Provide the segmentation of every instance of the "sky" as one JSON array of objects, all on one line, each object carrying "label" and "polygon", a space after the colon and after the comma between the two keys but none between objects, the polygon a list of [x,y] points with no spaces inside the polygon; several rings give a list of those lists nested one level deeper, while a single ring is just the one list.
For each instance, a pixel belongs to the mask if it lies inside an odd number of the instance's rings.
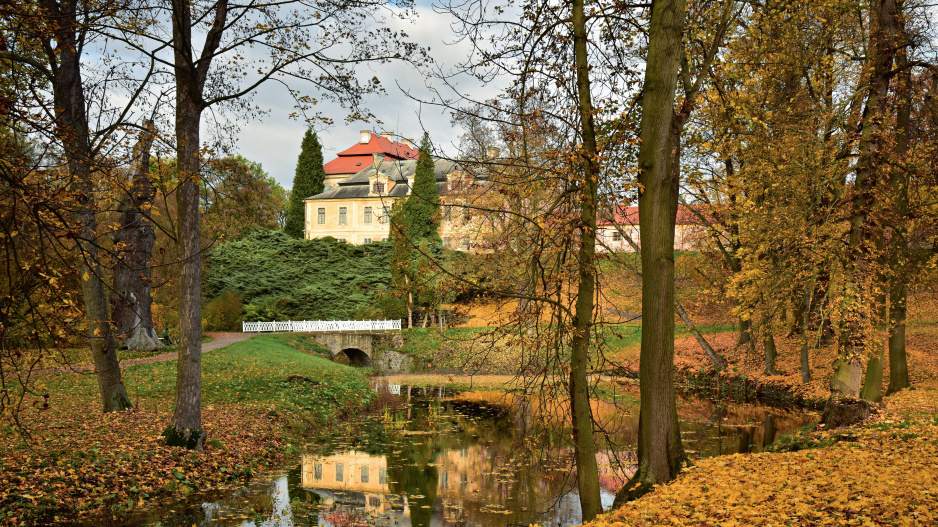
[{"label": "sky", "polygon": [[[461,131],[452,125],[450,111],[415,101],[401,90],[408,90],[419,98],[430,98],[426,85],[430,80],[412,66],[401,63],[360,68],[360,74],[364,79],[377,75],[388,93],[366,99],[366,106],[382,123],[344,122],[347,110],[329,101],[321,101],[317,107],[335,122],[329,127],[316,129],[322,146],[325,163],[332,160],[337,153],[354,145],[359,140],[360,130],[369,129],[377,133],[389,131],[418,142],[426,130],[432,141],[446,153],[454,153]],[[243,125],[237,143],[239,154],[262,165],[264,170],[285,188],[291,188],[302,139],[306,129],[305,121],[289,118],[294,109],[293,102],[285,88],[277,83],[268,83],[254,95],[254,103],[269,113]],[[411,40],[429,48],[436,65],[445,68],[468,56],[469,48],[464,44],[455,42],[448,18],[424,5],[416,7],[418,19],[409,21],[392,21],[389,26],[406,31]],[[497,93],[499,87],[493,84],[482,86],[463,78],[458,86],[476,98],[489,98]]]}]

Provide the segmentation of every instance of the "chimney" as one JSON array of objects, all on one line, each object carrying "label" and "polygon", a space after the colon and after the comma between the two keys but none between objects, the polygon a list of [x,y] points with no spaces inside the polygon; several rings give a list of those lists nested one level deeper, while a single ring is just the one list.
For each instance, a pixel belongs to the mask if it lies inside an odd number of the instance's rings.
[{"label": "chimney", "polygon": [[375,168],[376,172],[381,163],[384,159],[384,153],[380,152],[375,152],[372,154],[373,158],[373,167]]},{"label": "chimney", "polygon": [[393,138],[394,134],[393,132],[381,132],[381,136],[393,142]]},{"label": "chimney", "polygon": [[361,130],[360,133],[360,143],[362,144],[366,144],[370,142],[371,136],[372,134],[370,130]]},{"label": "chimney", "polygon": [[403,138],[401,142],[406,146],[411,148],[415,148],[414,141],[414,139],[410,138]]},{"label": "chimney", "polygon": [[487,149],[487,153],[488,159],[495,159],[499,157],[500,153],[500,149],[496,147],[488,147]]}]

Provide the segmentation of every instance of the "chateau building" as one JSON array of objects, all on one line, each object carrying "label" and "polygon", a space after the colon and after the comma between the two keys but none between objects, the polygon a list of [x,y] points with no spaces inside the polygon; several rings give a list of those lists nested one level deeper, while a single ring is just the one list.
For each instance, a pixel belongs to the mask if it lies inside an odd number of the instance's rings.
[{"label": "chateau building", "polygon": [[[389,215],[394,201],[409,196],[413,184],[419,152],[408,139],[402,143],[391,140],[390,134],[377,135],[369,131],[362,131],[360,142],[339,154],[337,158],[326,164],[325,192],[305,198],[305,238],[310,239],[330,236],[348,243],[364,244],[386,240],[390,234]],[[459,188],[466,176],[453,161],[434,159],[437,188],[443,202],[443,215],[439,232],[445,247],[456,249],[468,249],[471,217],[465,208],[453,219],[452,204],[446,204],[446,197],[451,188]]]},{"label": "chateau building", "polygon": [[[339,153],[337,157],[325,165],[325,192],[305,198],[305,235],[307,239],[329,237],[357,245],[387,240],[390,234],[390,210],[395,200],[406,199],[413,185],[419,151],[410,140],[395,141],[391,133],[377,134],[364,129],[358,143]],[[437,187],[441,199],[442,215],[439,232],[445,248],[465,250],[486,250],[485,243],[477,245],[476,241],[485,225],[494,228],[479,214],[473,214],[473,206],[467,206],[486,184],[484,177],[476,178],[468,174],[456,162],[434,158]],[[619,205],[601,216],[597,226],[597,251],[633,251],[628,238],[639,244],[638,208]],[[680,205],[675,228],[674,250],[695,250],[701,242],[705,229],[690,206]],[[491,159],[497,158],[497,151],[489,154]]]}]

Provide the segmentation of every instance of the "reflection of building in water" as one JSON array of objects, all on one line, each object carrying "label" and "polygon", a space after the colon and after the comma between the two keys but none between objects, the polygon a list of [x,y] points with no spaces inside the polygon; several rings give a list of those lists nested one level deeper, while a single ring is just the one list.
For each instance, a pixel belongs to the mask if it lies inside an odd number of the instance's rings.
[{"label": "reflection of building in water", "polygon": [[[306,488],[315,489],[315,492],[324,498],[324,503],[327,507],[338,506],[351,506],[358,510],[376,514],[391,514],[404,508],[400,497],[389,493],[386,458],[367,454],[362,452],[351,451],[343,454],[328,456],[314,456],[309,454],[303,455],[302,476],[301,485]],[[349,523],[329,522],[334,525],[344,525]]]},{"label": "reflection of building in water", "polygon": [[372,456],[366,453],[353,451],[347,453],[330,456],[313,456],[308,454],[303,456],[302,486],[312,488],[354,490],[362,492],[388,492],[387,479],[387,463],[385,457]]},{"label": "reflection of building in water", "polygon": [[[436,460],[438,464],[438,496],[445,497],[455,497],[471,493],[476,493],[480,491],[484,472],[492,472],[494,468],[495,458],[489,454],[484,446],[476,445],[456,450],[446,450],[440,453]],[[489,459],[492,466],[486,469],[485,464]]]},{"label": "reflection of building in water", "polygon": [[[454,449],[441,449],[429,460],[431,469],[417,467],[410,475],[433,473],[432,477],[396,482],[388,482],[388,458],[354,451],[330,456],[303,455],[302,486],[321,496],[323,509],[331,512],[320,517],[324,525],[337,526],[361,525],[362,515],[377,521],[374,525],[396,525],[404,527],[414,524],[435,526],[450,525],[485,525],[491,514],[510,515],[510,520],[526,525],[542,518],[540,513],[553,508],[550,525],[576,525],[579,520],[578,498],[575,492],[565,492],[567,477],[553,477],[532,467],[512,463],[511,452],[485,443]],[[607,484],[614,481],[610,460],[604,456],[602,477]],[[413,516],[414,510],[433,508],[432,516],[424,519]],[[615,491],[604,487],[602,493],[604,502],[611,502]],[[393,474],[400,477],[399,467],[392,456]],[[557,474],[565,474],[567,469],[560,463]],[[544,500],[538,497],[557,496],[556,500]],[[565,458],[571,454],[563,450],[558,457]],[[404,497],[392,493],[392,486],[395,492],[406,491]],[[507,521],[509,516],[497,516]]]}]

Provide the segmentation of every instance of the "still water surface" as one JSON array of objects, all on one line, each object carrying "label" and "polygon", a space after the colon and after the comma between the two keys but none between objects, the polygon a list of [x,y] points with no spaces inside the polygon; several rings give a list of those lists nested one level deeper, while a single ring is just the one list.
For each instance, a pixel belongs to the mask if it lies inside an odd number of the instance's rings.
[{"label": "still water surface", "polygon": [[[522,397],[507,405],[479,405],[476,399],[434,388],[402,388],[398,407],[378,416],[367,416],[346,426],[344,432],[306,447],[298,462],[271,479],[254,482],[216,501],[184,504],[160,511],[148,519],[151,526],[197,525],[286,527],[291,526],[469,526],[502,527],[536,524],[565,527],[581,523],[570,449],[564,442],[565,432],[538,427]],[[817,418],[812,414],[745,405],[718,405],[706,400],[679,399],[679,411],[684,444],[691,458],[760,451],[780,436]],[[615,492],[632,470],[637,423],[637,407],[614,410],[615,422],[609,421],[610,436],[598,456],[603,505],[610,506]],[[550,444],[541,446],[535,436]]]}]

